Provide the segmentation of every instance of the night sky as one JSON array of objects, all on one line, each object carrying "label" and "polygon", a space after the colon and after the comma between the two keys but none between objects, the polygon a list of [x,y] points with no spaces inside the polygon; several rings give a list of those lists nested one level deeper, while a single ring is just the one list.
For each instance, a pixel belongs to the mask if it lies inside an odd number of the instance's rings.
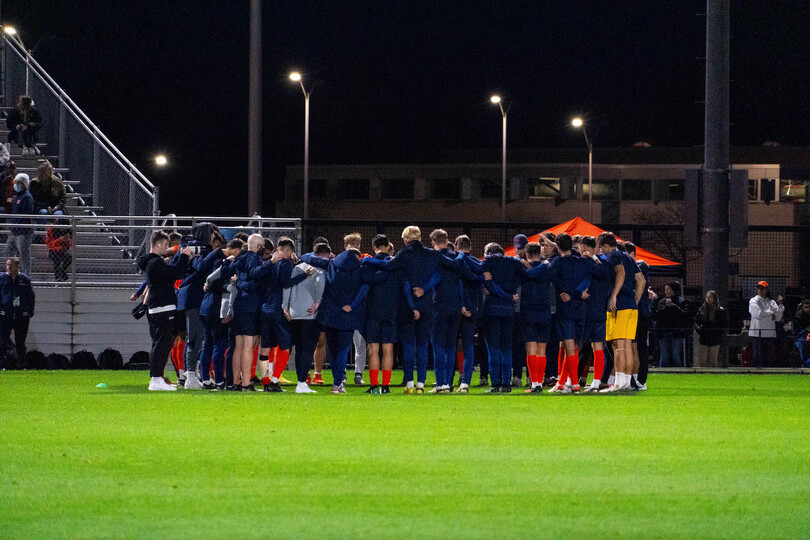
[{"label": "night sky", "polygon": [[[400,0],[328,1],[264,1],[264,214],[272,214],[274,200],[281,195],[285,166],[303,163],[303,94],[286,77],[293,68],[302,72],[311,95],[311,164],[439,161],[442,151],[501,147],[500,114],[488,97],[497,92],[510,104],[508,145],[512,148],[585,147],[581,134],[567,127],[573,113],[584,113],[596,130],[595,146],[627,146],[642,139],[656,146],[702,145],[705,36],[705,1],[478,1]],[[2,22],[15,26],[40,63],[134,163],[146,163],[157,151],[167,152],[174,166],[161,172],[145,166],[144,173],[161,187],[162,213],[244,215],[247,207],[248,0],[141,1],[7,0],[2,3]],[[731,142],[735,145],[757,145],[772,139],[784,145],[810,145],[810,4],[799,0],[732,2]]]}]

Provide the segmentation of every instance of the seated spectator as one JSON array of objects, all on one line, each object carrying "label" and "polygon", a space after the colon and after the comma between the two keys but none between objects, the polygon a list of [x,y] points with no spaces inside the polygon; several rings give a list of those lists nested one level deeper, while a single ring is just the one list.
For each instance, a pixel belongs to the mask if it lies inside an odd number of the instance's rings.
[{"label": "seated spectator", "polygon": [[[31,262],[30,247],[33,230],[31,226],[31,217],[13,217],[8,221],[12,225],[5,250],[7,258],[14,257],[19,257],[23,274],[30,276],[31,268]],[[12,214],[32,214],[34,205],[33,199],[28,189],[29,181],[28,174],[21,173],[16,175],[13,182],[15,194],[12,201]],[[18,224],[28,227],[13,227]]]},{"label": "seated spectator", "polygon": [[706,293],[704,302],[699,310],[695,319],[695,330],[699,336],[700,349],[697,365],[701,367],[722,367],[718,365],[719,350],[724,341],[728,326],[728,317],[725,311],[719,304],[719,298],[715,291],[711,290]]},{"label": "seated spectator", "polygon": [[684,366],[684,338],[686,334],[686,329],[692,326],[689,316],[686,310],[686,301],[681,295],[681,285],[677,282],[671,282],[665,286],[665,296],[659,299],[653,307],[653,321],[659,343],[660,355],[660,367],[679,367]]},{"label": "seated spectator", "polygon": [[35,213],[43,215],[64,215],[64,210],[66,199],[66,194],[65,185],[61,178],[55,175],[52,164],[46,160],[39,165],[37,176],[31,183],[30,190],[34,200]]},{"label": "seated spectator", "polygon": [[810,368],[810,298],[805,298],[798,307],[793,319],[793,325],[794,341],[795,345],[799,351],[802,367]]},{"label": "seated spectator", "polygon": [[9,130],[8,140],[17,144],[22,148],[22,155],[39,155],[39,151],[36,146],[38,132],[42,125],[42,120],[41,113],[34,107],[34,103],[31,97],[26,95],[21,95],[18,100],[16,108],[12,109],[8,114],[6,123]]},{"label": "seated spectator", "polygon": [[2,203],[0,203],[0,213],[12,213],[13,199],[15,193],[14,188],[14,179],[16,175],[16,166],[13,161],[9,161],[5,169],[0,177],[0,197],[2,197]]},{"label": "seated spectator", "polygon": [[5,175],[7,165],[10,163],[10,154],[5,144],[0,144],[0,177]]},{"label": "seated spectator", "polygon": [[53,262],[54,274],[56,281],[68,281],[68,271],[71,265],[72,260],[72,256],[70,251],[72,246],[72,236],[71,229],[66,227],[54,227],[54,225],[69,225],[68,220],[56,220],[47,228],[45,242],[49,250],[48,257]]}]

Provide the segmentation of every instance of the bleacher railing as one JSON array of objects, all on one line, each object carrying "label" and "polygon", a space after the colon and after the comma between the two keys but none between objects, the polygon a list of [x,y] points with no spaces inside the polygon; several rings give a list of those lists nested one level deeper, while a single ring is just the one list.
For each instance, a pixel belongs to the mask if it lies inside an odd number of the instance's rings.
[{"label": "bleacher railing", "polygon": [[92,206],[103,207],[103,213],[114,215],[158,215],[159,191],[89,118],[33,57],[15,39],[2,35],[4,73],[3,90],[7,106],[14,106],[18,95],[29,94],[33,99],[36,107],[43,115],[43,124],[39,132],[39,141],[45,144],[43,154],[58,161],[58,166],[68,169],[64,179],[79,181],[75,191],[92,196]]},{"label": "bleacher railing", "polygon": [[[186,239],[192,238],[194,226],[207,221],[216,224],[228,241],[238,232],[258,233],[275,241],[279,236],[287,236],[293,239],[300,254],[302,235],[301,220],[260,217],[182,216],[87,216],[77,215],[51,216],[14,214],[13,218],[22,218],[30,223],[8,223],[12,216],[0,213],[0,239],[5,247],[4,255],[20,256],[15,247],[10,247],[11,230],[30,231],[31,277],[36,286],[70,287],[75,291],[77,287],[110,287],[121,288],[137,286],[143,279],[136,262],[139,256],[150,251],[150,235],[156,229],[180,233]],[[44,241],[61,235],[57,232],[70,233],[69,265],[60,281],[54,259],[60,257],[59,253],[52,253]]]}]

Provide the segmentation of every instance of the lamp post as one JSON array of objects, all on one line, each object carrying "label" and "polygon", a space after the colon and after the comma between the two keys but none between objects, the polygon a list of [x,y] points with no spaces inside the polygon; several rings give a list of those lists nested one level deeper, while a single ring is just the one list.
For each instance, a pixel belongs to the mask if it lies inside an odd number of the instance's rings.
[{"label": "lamp post", "polygon": [[304,208],[303,215],[304,219],[308,219],[309,215],[309,109],[310,93],[305,89],[300,72],[292,72],[289,77],[291,81],[299,83],[305,98],[304,141]]},{"label": "lamp post", "polygon": [[504,109],[501,97],[497,95],[493,95],[490,99],[491,103],[497,104],[502,115],[502,186],[501,209],[501,222],[506,223],[506,151],[507,129],[507,118],[508,108]]},{"label": "lamp post", "polygon": [[29,60],[30,52],[25,46],[19,34],[14,27],[8,26],[3,27],[4,32],[17,42],[20,46],[26,53],[26,71],[25,90],[25,94],[29,96]]},{"label": "lamp post", "polygon": [[158,167],[164,167],[168,165],[168,160],[165,154],[159,154],[154,157],[154,164]]},{"label": "lamp post", "polygon": [[587,132],[587,128],[582,118],[578,117],[574,117],[571,122],[572,126],[576,128],[582,128],[589,154],[588,171],[588,185],[589,189],[588,198],[588,205],[589,221],[593,224],[594,218],[593,219],[592,175],[593,151],[592,141],[589,138]]}]

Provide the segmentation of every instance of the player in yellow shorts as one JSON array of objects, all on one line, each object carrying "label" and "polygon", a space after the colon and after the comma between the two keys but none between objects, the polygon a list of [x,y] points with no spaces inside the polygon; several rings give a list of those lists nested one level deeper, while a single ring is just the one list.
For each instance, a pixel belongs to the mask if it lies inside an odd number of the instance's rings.
[{"label": "player in yellow shorts", "polygon": [[624,339],[631,340],[635,339],[636,330],[638,319],[638,309],[624,309],[607,313],[606,328],[606,341],[610,342],[619,339]]}]

